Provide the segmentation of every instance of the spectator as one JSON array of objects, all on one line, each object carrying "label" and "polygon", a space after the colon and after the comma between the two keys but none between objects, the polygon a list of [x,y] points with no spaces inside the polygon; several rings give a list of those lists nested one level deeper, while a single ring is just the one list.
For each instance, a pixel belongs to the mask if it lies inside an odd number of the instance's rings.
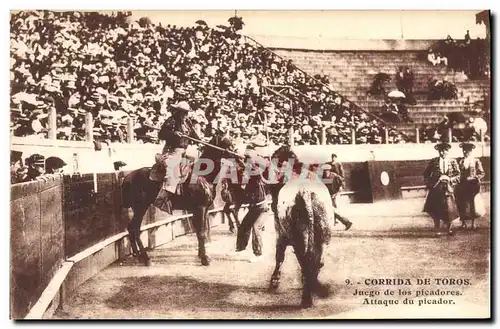
[{"label": "spectator", "polygon": [[446,66],[448,66],[448,60],[447,58],[435,53],[431,48],[429,51],[428,57],[427,58],[429,62],[431,62],[434,66],[439,65],[442,63]]},{"label": "spectator", "polygon": [[125,162],[121,161],[116,161],[112,164],[114,164],[114,167],[115,171],[120,171],[122,167],[124,167],[128,165]]},{"label": "spectator", "polygon": [[408,68],[410,67],[405,67],[403,75],[403,88],[402,92],[405,94],[407,103],[410,104],[414,105],[417,103],[416,102],[413,96],[414,76],[413,72]]},{"label": "spectator", "polygon": [[39,177],[45,174],[45,157],[39,154],[34,154],[25,160],[28,167],[27,171],[26,176],[23,181],[24,182],[35,180]]},{"label": "spectator", "polygon": [[474,129],[477,136],[485,135],[487,133],[488,129],[488,127],[486,121],[482,118],[480,114],[478,113],[474,119],[473,124]]},{"label": "spectator", "polygon": [[398,90],[404,93],[404,75],[405,73],[403,67],[399,67],[395,78],[396,82],[396,86]]},{"label": "spectator", "polygon": [[440,123],[438,124],[437,129],[439,135],[443,136],[447,136],[448,134],[449,129],[453,127],[452,126],[448,117],[448,116],[445,115]]},{"label": "spectator", "polygon": [[45,160],[45,170],[47,174],[53,174],[62,173],[63,167],[67,165],[63,160],[57,157],[50,157]]},{"label": "spectator", "polygon": [[466,45],[470,45],[471,41],[471,36],[470,38],[469,30],[467,30],[465,35],[464,38],[464,42]]},{"label": "spectator", "polygon": [[390,98],[386,98],[383,107],[382,105],[380,116],[386,120],[395,123],[403,121],[406,122],[414,122],[409,116],[407,107],[403,101],[393,102]]},{"label": "spectator", "polygon": [[428,59],[433,65],[439,64],[446,58],[445,66],[446,64],[450,69],[463,72],[468,76],[472,78],[477,78],[483,76],[489,76],[489,67],[488,69],[489,55],[487,49],[489,49],[489,41],[477,38],[477,40],[472,40],[470,36],[469,30],[467,30],[463,41],[454,40],[448,35],[445,41],[438,41],[438,44],[429,50]]},{"label": "spectator", "polygon": [[11,180],[11,184],[16,184],[14,183],[22,182],[26,177],[26,169],[23,164],[22,155],[24,153],[17,151],[11,151],[10,164]]}]

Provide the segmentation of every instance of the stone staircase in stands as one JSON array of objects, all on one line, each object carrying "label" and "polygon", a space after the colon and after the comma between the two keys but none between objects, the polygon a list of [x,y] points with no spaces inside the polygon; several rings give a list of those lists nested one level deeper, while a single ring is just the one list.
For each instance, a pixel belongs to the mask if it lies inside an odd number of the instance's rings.
[{"label": "stone staircase in stands", "polygon": [[[414,94],[417,104],[409,107],[410,117],[414,120],[413,124],[402,123],[394,125],[400,130],[404,132],[413,139],[416,133],[416,128],[439,123],[447,113],[461,111],[466,112],[474,109],[473,102],[484,101],[490,87],[490,79],[470,80],[462,73],[455,73],[443,66],[433,66],[426,60],[426,51],[330,51],[326,52],[295,50],[273,49],[278,55],[292,60],[294,64],[312,75],[317,74],[328,75],[332,88],[367,111],[378,112],[383,104],[383,96],[372,96],[367,94],[376,73],[386,73],[391,76],[391,82],[385,84],[386,91],[396,90],[395,76],[400,66],[408,66],[414,72]],[[458,99],[454,100],[431,101],[427,100],[428,82],[434,78],[441,80],[445,79],[456,84],[458,91]]]}]

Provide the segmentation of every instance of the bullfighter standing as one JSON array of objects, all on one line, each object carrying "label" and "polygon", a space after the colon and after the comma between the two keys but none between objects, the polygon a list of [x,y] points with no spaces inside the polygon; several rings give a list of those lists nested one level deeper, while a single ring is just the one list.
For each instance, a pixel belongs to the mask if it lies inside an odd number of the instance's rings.
[{"label": "bullfighter standing", "polygon": [[475,147],[475,145],[471,143],[461,143],[460,146],[463,151],[464,157],[458,159],[458,163],[460,171],[460,180],[455,190],[456,203],[462,224],[462,228],[467,228],[466,220],[471,220],[472,224],[471,229],[475,229],[475,225],[474,222],[477,216],[474,203],[474,199],[480,190],[480,182],[485,173],[480,160],[472,156],[472,151]]},{"label": "bullfighter standing", "polygon": [[434,147],[439,153],[439,157],[431,159],[423,175],[428,192],[425,202],[423,211],[426,212],[433,218],[435,227],[439,236],[442,232],[439,232],[441,219],[445,223],[448,234],[452,234],[451,222],[458,216],[454,198],[454,188],[459,181],[460,177],[460,172],[457,162],[452,158],[448,158],[448,152],[451,147],[448,143],[443,142],[438,144]]}]

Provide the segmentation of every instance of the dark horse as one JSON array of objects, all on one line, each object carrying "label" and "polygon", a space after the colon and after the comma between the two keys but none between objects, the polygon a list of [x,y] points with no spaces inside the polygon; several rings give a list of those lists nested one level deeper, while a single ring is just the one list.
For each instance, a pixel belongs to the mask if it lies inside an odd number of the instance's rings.
[{"label": "dark horse", "polygon": [[[224,213],[228,218],[230,222],[230,228],[234,229],[233,224],[238,228],[240,224],[239,217],[239,211],[245,199],[245,190],[242,183],[245,169],[245,165],[243,161],[243,157],[236,157],[231,159],[230,165],[224,165],[221,170],[221,173],[229,173],[234,169],[236,173],[236,177],[227,177],[221,179],[222,186],[221,195],[224,195],[223,199],[226,204],[223,210]],[[235,222],[231,223],[231,222],[233,217]],[[230,206],[235,206],[231,210]]]},{"label": "dark horse", "polygon": [[[207,220],[207,212],[212,205],[215,197],[215,180],[220,170],[220,160],[227,155],[224,151],[205,146],[199,158],[195,163],[191,163],[189,173],[181,186],[181,195],[173,195],[171,201],[174,209],[188,210],[192,215],[192,223],[196,233],[198,242],[198,256],[204,266],[210,265],[210,260],[206,253],[207,232],[209,224]],[[129,234],[132,250],[146,265],[150,265],[151,261],[140,239],[140,229],[143,218],[149,207],[155,200],[162,186],[162,182],[150,181],[149,176],[151,168],[145,167],[133,171],[124,178],[122,185],[122,193],[123,207],[132,209],[133,214],[128,226]],[[231,141],[227,138],[215,135],[209,143],[229,151],[233,148]],[[193,168],[199,169],[201,174],[207,169],[206,164],[207,159],[214,163],[214,169],[208,173],[201,175],[193,174]]]},{"label": "dark horse", "polygon": [[323,248],[331,239],[331,228],[334,218],[334,210],[327,187],[322,181],[304,180],[296,176],[309,169],[303,168],[297,157],[289,146],[283,146],[276,151],[272,157],[281,169],[283,161],[294,160],[292,170],[295,176],[289,180],[283,173],[277,176],[277,183],[270,186],[270,190],[272,197],[272,209],[274,213],[277,236],[276,249],[276,265],[271,277],[270,290],[275,291],[279,286],[282,265],[284,260],[286,247],[290,245],[294,248],[295,254],[301,268],[303,281],[302,307],[312,307],[312,293],[320,297],[328,297],[330,288],[318,281],[318,276],[323,265],[322,260]]}]

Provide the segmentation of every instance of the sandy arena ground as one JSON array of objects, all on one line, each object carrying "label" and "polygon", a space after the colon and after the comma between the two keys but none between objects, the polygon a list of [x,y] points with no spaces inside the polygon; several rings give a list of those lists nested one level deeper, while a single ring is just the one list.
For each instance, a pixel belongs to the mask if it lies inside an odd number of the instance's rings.
[{"label": "sandy arena ground", "polygon": [[[313,308],[300,310],[301,282],[297,263],[291,248],[287,249],[280,288],[276,294],[267,291],[268,283],[274,266],[275,236],[273,219],[270,211],[266,223],[263,260],[250,264],[251,245],[244,256],[232,257],[226,254],[234,249],[236,236],[228,232],[227,224],[212,229],[212,242],[209,248],[212,264],[208,267],[201,266],[197,260],[196,238],[192,235],[179,238],[150,252],[155,266],[144,267],[131,257],[115,263],[79,287],[68,304],[53,316],[57,319],[128,319],[133,318],[222,319],[334,318],[338,319],[383,318],[470,318],[489,317],[489,282],[490,236],[489,203],[487,216],[477,222],[478,228],[474,231],[457,230],[456,235],[437,237],[431,230],[432,220],[421,212],[423,198],[370,204],[352,204],[343,206],[343,212],[355,223],[350,231],[344,231],[340,223],[335,238],[326,250],[325,263],[319,280],[332,286],[332,294],[326,299],[315,298]],[[411,285],[366,285],[366,279],[410,279]],[[415,297],[416,291],[446,291],[460,294],[444,296]],[[437,279],[466,279],[469,284],[437,285]],[[389,306],[365,304],[365,298],[371,303],[398,302]],[[416,285],[418,279],[430,279],[430,285]],[[354,295],[356,290],[371,293],[374,297]],[[417,304],[441,300],[452,304]],[[400,289],[412,293],[404,296],[399,294]],[[414,304],[403,304],[405,299],[412,300]],[[489,193],[484,193],[484,201],[489,200]],[[388,288],[394,295],[384,295]]]}]

